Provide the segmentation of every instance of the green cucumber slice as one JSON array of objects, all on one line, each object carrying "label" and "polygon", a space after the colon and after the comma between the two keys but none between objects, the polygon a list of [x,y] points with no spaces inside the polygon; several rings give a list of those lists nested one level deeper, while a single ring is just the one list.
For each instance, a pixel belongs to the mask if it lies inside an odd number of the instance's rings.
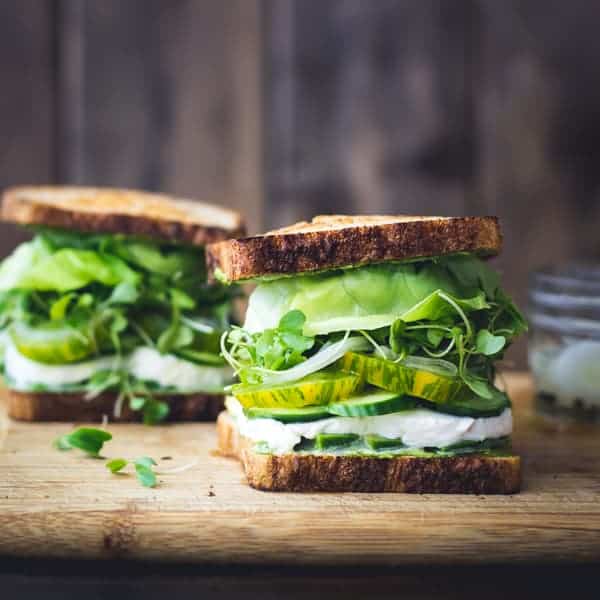
[{"label": "green cucumber slice", "polygon": [[315,448],[318,450],[324,450],[348,446],[360,439],[360,436],[356,434],[318,434],[315,439]]},{"label": "green cucumber slice", "polygon": [[510,435],[497,438],[489,438],[479,442],[475,441],[464,441],[446,447],[434,449],[442,454],[453,455],[464,454],[479,453],[491,450],[506,449],[510,449]]},{"label": "green cucumber slice", "polygon": [[340,361],[341,369],[359,374],[367,383],[390,392],[421,398],[428,401],[443,404],[449,402],[467,387],[460,378],[409,367],[401,363],[396,363],[380,357],[353,352],[347,352]]},{"label": "green cucumber slice", "polygon": [[465,392],[456,397],[449,402],[443,403],[431,403],[422,401],[421,403],[434,410],[441,412],[458,416],[483,417],[491,417],[500,415],[505,409],[511,406],[510,400],[506,394],[494,388],[494,392],[492,398],[484,398],[472,392]]},{"label": "green cucumber slice", "polygon": [[364,395],[356,396],[347,399],[333,403],[327,406],[329,413],[340,416],[353,417],[364,417],[382,415],[413,409],[418,405],[418,401],[412,397],[399,394],[392,392],[379,391]]},{"label": "green cucumber slice", "polygon": [[405,448],[405,446],[400,438],[387,438],[377,435],[373,434],[369,434],[364,436],[364,440],[366,445],[372,450],[393,450]]},{"label": "green cucumber slice", "polygon": [[95,353],[95,346],[90,334],[91,329],[88,323],[82,323],[80,330],[63,321],[49,321],[32,325],[22,322],[15,322],[10,329],[10,335],[15,346],[22,355],[34,361],[49,364],[67,364],[83,360]]},{"label": "green cucumber slice", "polygon": [[328,411],[326,406],[311,406],[302,408],[276,408],[253,407],[245,409],[244,413],[250,419],[263,418],[276,420],[284,423],[303,422],[308,422],[327,418],[331,416]]},{"label": "green cucumber slice", "polygon": [[270,408],[297,408],[316,405],[324,405],[351,396],[361,384],[361,379],[357,374],[340,371],[319,371],[300,380],[276,385],[260,384],[249,385],[237,384],[231,387],[232,393],[245,408],[257,407]]}]

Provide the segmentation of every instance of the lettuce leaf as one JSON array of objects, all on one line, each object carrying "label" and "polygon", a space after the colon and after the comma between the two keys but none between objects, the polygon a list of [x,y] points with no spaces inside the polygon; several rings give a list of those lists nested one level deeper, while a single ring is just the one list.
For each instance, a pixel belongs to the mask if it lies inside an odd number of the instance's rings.
[{"label": "lettuce leaf", "polygon": [[111,251],[129,263],[143,269],[163,276],[172,277],[177,276],[181,277],[192,273],[195,277],[204,279],[205,265],[203,252],[199,249],[189,249],[179,248],[161,249],[158,245],[149,242],[135,241],[124,242],[116,240],[111,244]]},{"label": "lettuce leaf", "polygon": [[437,263],[444,267],[461,286],[465,288],[483,290],[487,298],[491,299],[495,298],[500,288],[500,278],[498,273],[492,269],[482,260],[470,254],[458,254],[450,256],[437,258]]},{"label": "lettuce leaf", "polygon": [[0,266],[0,291],[7,291],[16,290],[21,280],[26,277],[29,271],[34,265],[51,256],[52,251],[42,238],[36,237],[32,241],[23,243],[16,248],[13,253],[3,260]]},{"label": "lettuce leaf", "polygon": [[64,292],[81,288],[93,282],[97,282],[109,286],[115,286],[123,282],[136,284],[141,277],[122,260],[114,256],[92,250],[65,248],[52,252],[40,239],[20,245],[0,266],[0,292],[14,289]]},{"label": "lettuce leaf", "polygon": [[42,227],[37,229],[39,233],[38,238],[42,238],[46,245],[54,250],[58,250],[66,247],[70,248],[94,250],[114,255],[124,260],[129,264],[146,271],[168,277],[180,277],[184,275],[191,274],[198,278],[205,279],[205,265],[203,248],[161,243],[115,234],[83,234],[73,231],[58,229],[51,229]]},{"label": "lettuce leaf", "polygon": [[436,290],[409,310],[398,317],[405,323],[409,323],[421,320],[427,320],[434,321],[442,319],[445,317],[455,315],[456,309],[448,302],[447,298],[449,298],[465,312],[485,309],[490,307],[489,306],[482,291],[472,298],[456,298],[442,290]]},{"label": "lettuce leaf", "polygon": [[436,320],[452,313],[454,309],[439,294],[446,294],[459,304],[465,312],[485,309],[498,288],[498,277],[479,258],[467,255],[457,255],[435,261],[431,260],[415,263],[390,263],[291,278],[285,278],[261,283],[251,295],[244,328],[252,333],[276,327],[283,315],[292,310],[300,310],[306,317],[303,334],[313,336],[348,330],[372,330],[391,325],[398,318],[410,322],[426,319]]}]

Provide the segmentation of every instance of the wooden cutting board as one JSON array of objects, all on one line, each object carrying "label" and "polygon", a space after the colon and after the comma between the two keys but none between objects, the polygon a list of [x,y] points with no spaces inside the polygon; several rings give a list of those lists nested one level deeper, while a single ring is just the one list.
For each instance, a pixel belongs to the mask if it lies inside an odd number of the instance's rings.
[{"label": "wooden cutting board", "polygon": [[51,557],[127,558],[204,563],[307,564],[401,564],[580,561],[600,559],[600,427],[584,426],[565,427],[533,415],[531,407],[532,390],[529,376],[515,373],[507,378],[515,403],[517,425],[513,444],[524,460],[524,488],[517,496],[454,496],[383,494],[298,494],[258,492],[246,486],[237,462],[214,455],[215,435],[211,424],[170,425],[152,428],[138,425],[110,425],[114,438],[104,449],[109,457],[152,455],[163,469],[192,464],[186,471],[161,475],[159,488],[142,488],[133,476],[114,476],[105,469],[103,461],[87,458],[77,451],[61,452],[53,449],[52,440],[71,429],[69,424],[28,424],[5,421],[0,454],[0,555]]}]

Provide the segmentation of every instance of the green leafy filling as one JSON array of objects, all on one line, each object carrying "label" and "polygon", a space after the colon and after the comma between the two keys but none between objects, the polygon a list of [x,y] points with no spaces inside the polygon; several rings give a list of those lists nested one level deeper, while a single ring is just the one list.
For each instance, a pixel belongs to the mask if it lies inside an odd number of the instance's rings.
[{"label": "green leafy filling", "polygon": [[238,328],[232,329],[223,345],[223,353],[245,384],[261,383],[267,370],[281,371],[300,363],[316,353],[327,343],[338,340],[347,332],[365,337],[370,343],[375,354],[389,360],[398,361],[409,359],[426,370],[453,372],[479,397],[490,399],[499,393],[492,384],[495,375],[494,362],[501,359],[515,337],[526,330],[526,322],[508,295],[500,288],[498,275],[475,255],[460,254],[418,262],[384,264],[276,280],[260,284],[251,297],[246,323],[253,328],[259,323],[274,323],[273,327],[257,333]]},{"label": "green leafy filling", "polygon": [[235,366],[242,381],[247,382],[255,380],[253,373],[261,369],[276,370],[284,370],[292,367],[306,360],[306,356],[315,345],[315,338],[303,335],[303,329],[306,319],[303,313],[298,310],[292,310],[284,315],[276,328],[270,328],[255,334],[250,334],[241,328],[235,326],[228,335],[227,341],[231,346],[230,350],[224,349],[224,355],[230,358]]},{"label": "green leafy filling", "polygon": [[[112,434],[102,429],[82,427],[63,435],[54,441],[54,448],[63,451],[68,451],[75,448],[80,450],[91,457],[102,459],[100,453],[105,443],[112,439]],[[132,461],[121,458],[108,459],[104,465],[111,473],[116,474],[120,472],[129,464],[133,464],[138,481],[145,487],[155,487],[157,483],[156,474],[153,469],[157,464],[151,457],[143,456]]]},{"label": "green leafy filling", "polygon": [[[418,448],[411,448],[403,445],[401,440],[388,439],[370,435],[361,437],[353,434],[320,434],[314,439],[303,438],[292,451],[297,454],[328,454],[348,456],[375,456],[381,458],[387,458],[397,456],[407,456],[428,458],[437,457],[453,457],[474,454],[488,456],[502,456],[510,454],[511,448],[511,441],[509,436],[484,440],[480,442],[470,441],[461,442],[450,446],[438,448],[434,447]],[[270,455],[271,451],[268,442],[263,441],[255,443],[254,450],[258,453]]]},{"label": "green leafy filling", "polygon": [[138,480],[144,487],[155,487],[157,484],[157,479],[156,474],[152,468],[158,464],[151,457],[144,456],[131,461],[121,458],[112,459],[105,464],[106,468],[114,474],[121,473],[126,466],[132,463]]},{"label": "green leafy filling", "polygon": [[82,427],[68,434],[61,436],[55,440],[55,447],[60,450],[64,451],[76,448],[93,457],[100,458],[100,453],[104,444],[112,439],[112,435],[108,432],[100,429]]},{"label": "green leafy filling", "polygon": [[[0,329],[7,332],[19,352],[32,360],[48,364],[67,364],[112,354],[123,355],[142,345],[152,346],[162,353],[172,353],[196,363],[214,366],[225,365],[219,354],[219,338],[229,324],[234,288],[207,284],[203,249],[160,243],[117,235],[85,234],[40,227],[32,241],[21,244],[0,266]],[[117,389],[128,396],[130,405],[143,407],[149,422],[165,418],[168,408],[148,395],[144,403],[130,394],[131,380],[117,373],[109,376],[110,386],[102,373],[100,383],[93,379],[84,387],[93,394],[98,388]]]}]

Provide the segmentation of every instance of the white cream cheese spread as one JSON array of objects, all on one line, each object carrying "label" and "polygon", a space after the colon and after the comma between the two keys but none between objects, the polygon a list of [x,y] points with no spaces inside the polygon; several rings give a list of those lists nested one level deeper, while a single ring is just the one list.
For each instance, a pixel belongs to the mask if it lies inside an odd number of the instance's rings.
[{"label": "white cream cheese spread", "polygon": [[384,415],[367,417],[335,417],[300,423],[284,423],[271,419],[258,418],[249,420],[245,415],[242,406],[234,397],[228,396],[226,400],[226,408],[236,422],[240,434],[256,442],[265,442],[274,454],[282,454],[292,451],[302,438],[313,439],[320,433],[352,433],[360,435],[373,434],[392,439],[401,439],[403,444],[412,448],[435,447],[444,447],[464,441],[481,441],[510,435],[512,431],[512,411],[508,407],[497,417],[478,418],[449,415],[425,409],[419,409]]}]

